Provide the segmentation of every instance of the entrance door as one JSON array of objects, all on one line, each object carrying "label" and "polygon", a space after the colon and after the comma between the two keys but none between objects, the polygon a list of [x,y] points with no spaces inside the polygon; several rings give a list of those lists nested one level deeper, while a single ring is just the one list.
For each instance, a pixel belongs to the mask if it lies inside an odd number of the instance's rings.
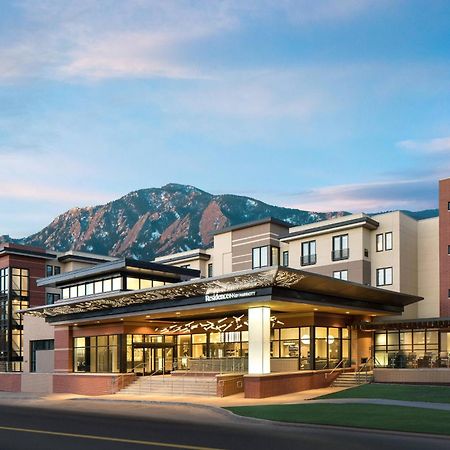
[{"label": "entrance door", "polygon": [[174,347],[148,343],[136,346],[133,348],[134,368],[135,373],[143,375],[153,375],[167,373],[173,369],[173,348]]}]

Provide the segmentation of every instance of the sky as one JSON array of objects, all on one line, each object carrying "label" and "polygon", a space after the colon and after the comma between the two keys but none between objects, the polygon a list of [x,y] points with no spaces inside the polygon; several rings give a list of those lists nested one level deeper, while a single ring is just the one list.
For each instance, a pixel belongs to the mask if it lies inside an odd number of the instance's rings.
[{"label": "sky", "polygon": [[136,189],[161,186],[173,182],[192,185],[215,194],[231,193],[249,196],[281,206],[320,211],[340,210],[372,212],[393,209],[417,210],[437,207],[437,179],[450,177],[450,3],[446,0],[210,0],[199,1],[143,0],[79,0],[70,3],[57,0],[0,0],[0,234],[22,237],[39,230],[66,209],[105,203]]}]

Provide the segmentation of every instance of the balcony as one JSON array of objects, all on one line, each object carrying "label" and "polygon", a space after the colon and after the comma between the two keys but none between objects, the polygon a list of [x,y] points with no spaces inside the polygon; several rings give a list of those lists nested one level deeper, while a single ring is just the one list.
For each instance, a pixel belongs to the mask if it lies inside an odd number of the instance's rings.
[{"label": "balcony", "polygon": [[345,248],[345,249],[336,250],[332,251],[331,255],[332,261],[337,261],[349,259],[349,248]]},{"label": "balcony", "polygon": [[316,254],[309,254],[311,255],[307,255],[301,256],[301,266],[305,266],[312,265],[316,264],[317,258],[316,259]]}]

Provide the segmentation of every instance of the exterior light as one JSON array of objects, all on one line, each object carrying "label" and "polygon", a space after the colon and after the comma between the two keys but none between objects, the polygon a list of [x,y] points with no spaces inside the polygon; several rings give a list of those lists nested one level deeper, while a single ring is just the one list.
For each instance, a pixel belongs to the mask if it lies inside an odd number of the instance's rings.
[{"label": "exterior light", "polygon": [[149,315],[144,316],[147,318],[148,318],[151,316]]},{"label": "exterior light", "polygon": [[346,314],[350,314],[350,312],[348,311],[346,311]]},{"label": "exterior light", "polygon": [[318,308],[314,308],[314,311],[318,311]]},{"label": "exterior light", "polygon": [[176,315],[180,315],[182,313],[180,312],[176,312]]},{"label": "exterior light", "polygon": [[216,309],[214,308],[210,308],[210,311],[214,311]]},{"label": "exterior light", "polygon": [[301,342],[305,345],[310,345],[310,336],[305,334],[301,338]]},{"label": "exterior light", "polygon": [[123,321],[125,319],[121,318],[120,320]]}]

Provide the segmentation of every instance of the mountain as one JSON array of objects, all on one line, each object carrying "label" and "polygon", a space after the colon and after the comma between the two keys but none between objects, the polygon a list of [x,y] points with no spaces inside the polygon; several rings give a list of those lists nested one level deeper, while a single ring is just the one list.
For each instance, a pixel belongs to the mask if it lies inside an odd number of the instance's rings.
[{"label": "mountain", "polygon": [[74,250],[151,260],[155,257],[200,247],[211,246],[214,232],[226,227],[271,216],[295,225],[310,223],[347,214],[342,211],[327,213],[312,212],[269,205],[252,198],[235,195],[213,195],[192,186],[176,184],[169,184],[163,187],[137,190],[107,204],[93,207],[73,208],[57,217],[46,227],[37,233],[25,238],[12,240],[9,236],[1,236],[0,241],[11,241],[28,245],[38,246],[58,251]]}]

